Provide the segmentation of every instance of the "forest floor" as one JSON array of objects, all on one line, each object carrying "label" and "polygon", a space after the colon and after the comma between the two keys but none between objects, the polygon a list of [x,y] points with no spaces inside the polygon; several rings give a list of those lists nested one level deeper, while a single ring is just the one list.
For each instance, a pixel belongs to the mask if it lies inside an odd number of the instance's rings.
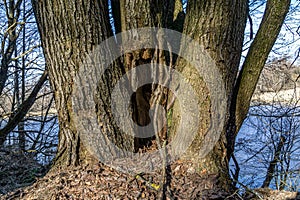
[{"label": "forest floor", "polygon": [[162,199],[163,190],[165,195],[165,199],[263,199],[283,199],[287,200],[300,199],[300,194],[283,191],[276,191],[268,189],[260,189],[249,191],[247,195],[239,194],[238,190],[229,194],[213,189],[216,186],[208,184],[210,179],[217,178],[212,176],[205,178],[201,177],[188,167],[189,165],[178,162],[169,168],[170,175],[166,182],[166,187],[161,187],[163,178],[160,172],[154,172],[145,174],[131,175],[120,172],[101,164],[83,166],[70,168],[62,170],[53,170],[48,173],[45,167],[35,162],[29,157],[21,153],[0,152],[0,193],[0,199],[39,199],[43,200],[60,199]]}]

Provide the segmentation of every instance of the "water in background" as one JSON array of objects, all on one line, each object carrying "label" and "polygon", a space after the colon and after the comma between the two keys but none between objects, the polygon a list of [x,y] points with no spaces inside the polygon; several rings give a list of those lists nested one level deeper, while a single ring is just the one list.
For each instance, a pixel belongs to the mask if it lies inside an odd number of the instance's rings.
[{"label": "water in background", "polygon": [[[35,158],[38,162],[44,165],[50,164],[55,156],[57,148],[58,142],[58,131],[59,129],[58,124],[58,120],[56,115],[48,115],[47,117],[43,116],[37,116],[26,118],[24,121],[24,130],[26,141],[25,151],[24,153],[30,156]],[[7,137],[5,144],[4,144],[7,149],[14,150],[18,150],[19,146],[19,134],[22,130],[17,126]],[[6,124],[8,120],[2,119],[0,122],[0,128],[3,128]]]},{"label": "water in background", "polygon": [[[240,170],[239,175],[239,182],[251,188],[261,187],[267,174],[267,170],[272,160],[274,160],[275,152],[278,152],[275,168],[274,177],[271,182],[270,187],[274,189],[279,189],[281,183],[285,190],[300,191],[300,108],[298,107],[266,106],[255,106],[250,109],[249,114],[242,127],[236,139],[235,153],[234,154],[239,165]],[[235,163],[231,160],[230,164],[232,173],[234,173],[236,169]],[[283,145],[280,149],[280,140]]]}]

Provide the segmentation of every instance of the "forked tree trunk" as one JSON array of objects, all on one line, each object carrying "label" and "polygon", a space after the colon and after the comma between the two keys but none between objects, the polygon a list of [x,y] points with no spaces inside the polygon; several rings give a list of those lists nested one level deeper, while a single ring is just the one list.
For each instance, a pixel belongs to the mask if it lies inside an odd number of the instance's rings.
[{"label": "forked tree trunk", "polygon": [[[230,180],[228,172],[228,163],[231,152],[235,137],[235,130],[228,125],[236,111],[231,108],[235,101],[234,89],[241,56],[244,32],[248,11],[248,0],[232,1],[204,1],[192,0],[188,1],[187,14],[183,23],[184,15],[182,11],[182,5],[180,0],[147,1],[137,0],[126,0],[122,1],[112,0],[112,6],[116,33],[135,28],[149,27],[153,26],[169,28],[182,32],[197,42],[212,59],[217,68],[216,73],[220,74],[220,80],[224,83],[225,99],[219,99],[225,106],[223,110],[219,110],[220,114],[225,116],[225,122],[219,131],[220,137],[209,153],[204,156],[202,147],[207,132],[217,119],[212,118],[216,114],[212,107],[213,89],[209,83],[205,83],[204,75],[199,73],[191,64],[180,58],[170,61],[168,55],[156,48],[152,49],[143,49],[125,54],[122,65],[119,59],[106,74],[109,78],[99,77],[98,94],[95,100],[97,113],[104,133],[118,146],[130,151],[135,151],[140,147],[134,138],[121,132],[112,118],[109,96],[114,85],[122,75],[122,70],[128,71],[142,64],[154,62],[175,67],[193,87],[199,100],[197,107],[202,116],[199,120],[199,128],[189,149],[183,159],[193,162],[197,172],[204,177],[211,175],[217,177],[212,185],[226,190],[230,190]],[[73,110],[71,95],[74,88],[74,78],[79,70],[86,55],[104,40],[112,36],[108,12],[108,0],[89,1],[81,0],[62,1],[33,0],[34,8],[41,36],[52,88],[54,91],[60,126],[59,144],[56,165],[60,166],[80,164],[81,161],[92,162],[88,146],[84,146],[74,123],[75,114]],[[150,89],[144,88],[137,91],[133,99],[137,112],[133,117],[137,123],[143,125],[148,123],[147,114],[151,103],[157,99],[151,92],[158,91],[159,97],[166,93],[162,87],[151,87],[150,92],[150,97],[145,97],[145,93]],[[172,128],[169,140],[176,137],[180,117],[180,105],[175,101],[173,113]],[[181,43],[181,52],[189,52],[192,48]],[[269,51],[264,51],[261,57],[266,57]],[[107,56],[110,52],[103,51],[99,53]],[[283,21],[286,12],[279,14]],[[215,74],[210,74],[209,80],[213,80]],[[280,4],[275,0],[271,0],[272,4]],[[268,45],[273,45],[274,41],[267,41]],[[198,60],[197,54],[191,60]],[[249,105],[250,99],[243,103]],[[276,28],[274,35],[279,34]],[[143,38],[140,38],[139,42],[143,42]],[[257,67],[262,67],[263,62]],[[250,84],[255,85],[256,81]],[[184,135],[177,135],[184,138]]]}]

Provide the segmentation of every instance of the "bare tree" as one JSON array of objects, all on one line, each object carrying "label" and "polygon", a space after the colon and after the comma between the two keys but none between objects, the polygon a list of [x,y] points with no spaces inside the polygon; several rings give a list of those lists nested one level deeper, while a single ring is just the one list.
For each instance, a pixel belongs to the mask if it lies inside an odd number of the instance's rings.
[{"label": "bare tree", "polygon": [[[12,0],[8,2],[4,1],[1,5],[1,24],[3,32],[1,36],[2,47],[0,56],[1,62],[1,81],[2,87],[0,98],[1,102],[0,107],[1,122],[0,131],[0,146],[7,145],[19,145],[21,151],[34,150],[38,153],[42,153],[48,150],[46,147],[41,147],[41,142],[47,144],[48,142],[52,143],[49,148],[49,150],[54,151],[56,142],[55,131],[50,132],[51,128],[46,124],[56,121],[53,105],[52,94],[49,84],[47,82],[48,74],[46,70],[38,33],[30,1],[26,0],[16,1]],[[44,141],[44,137],[54,137],[48,141]],[[57,125],[51,125],[52,128],[57,129]],[[36,117],[41,117],[38,123]],[[53,157],[54,152],[52,152],[50,157]],[[34,147],[37,149],[32,149]]]}]

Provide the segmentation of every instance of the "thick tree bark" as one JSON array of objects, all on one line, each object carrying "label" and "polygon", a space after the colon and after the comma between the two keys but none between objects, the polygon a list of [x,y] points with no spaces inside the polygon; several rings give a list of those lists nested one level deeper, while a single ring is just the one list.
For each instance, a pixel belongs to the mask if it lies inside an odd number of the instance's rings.
[{"label": "thick tree bark", "polygon": [[[181,1],[177,0],[176,1],[170,0],[157,1],[151,0],[126,0],[124,1],[113,1],[113,4],[116,9],[120,9],[120,11],[115,11],[115,16],[116,32],[148,27],[168,28],[172,28],[181,32],[182,30],[184,15],[182,11],[182,6]],[[160,104],[166,108],[167,101],[166,98],[168,92],[166,88],[153,84],[148,84],[138,89],[132,96],[132,119],[140,126],[148,125],[151,121],[149,115],[149,109],[155,105],[153,104]],[[175,61],[175,56],[173,59],[173,63],[169,63],[170,56],[165,54],[165,52],[157,48],[155,49],[142,49],[133,51],[124,55],[124,65],[126,72],[140,65],[154,63],[154,64],[169,65],[171,68]],[[134,45],[146,45],[161,47],[163,42],[163,41],[156,37],[149,38],[149,36],[144,34],[137,36],[135,31],[126,35],[127,38],[123,38],[124,41],[135,37],[139,39],[135,43],[123,44],[128,47],[134,48]],[[143,80],[146,76],[151,76],[148,74],[136,74],[131,77],[128,77],[132,85],[136,85],[136,76],[139,80]],[[147,144],[154,138],[140,139],[136,138],[136,149],[140,148]],[[162,73],[160,77],[164,77]]]},{"label": "thick tree bark", "polygon": [[[226,105],[221,114],[225,116],[225,123],[218,140],[212,151],[203,157],[200,149],[210,125],[213,121],[212,94],[213,93],[204,79],[191,64],[180,58],[171,60],[169,55],[158,49],[141,49],[125,54],[121,64],[120,60],[116,61],[110,69],[106,71],[105,77],[99,77],[98,93],[95,98],[96,110],[103,134],[119,146],[130,151],[136,151],[140,145],[131,137],[124,135],[119,129],[113,119],[110,109],[110,92],[122,75],[122,69],[126,72],[142,64],[153,62],[171,66],[176,65],[176,69],[183,75],[197,93],[199,99],[197,103],[201,118],[199,118],[199,129],[191,146],[183,159],[192,161],[198,173],[204,177],[213,175],[217,179],[212,179],[212,187],[219,187],[226,191],[230,189],[230,182],[228,164],[235,138],[235,126],[234,115],[239,112],[241,102],[249,103],[252,89],[248,95],[246,101],[239,101],[242,93],[244,81],[250,81],[251,88],[255,86],[259,73],[255,73],[254,77],[237,82],[239,90],[238,94],[234,93],[235,86],[242,50],[244,32],[248,11],[248,0],[232,1],[223,1],[219,0],[209,1],[189,0],[186,17],[182,11],[182,3],[178,0],[166,0],[162,1],[146,0],[126,0],[122,1],[112,0],[112,6],[116,33],[136,28],[149,27],[153,26],[170,28],[180,31],[199,43],[214,62],[224,84],[225,98],[220,100]],[[58,153],[56,162],[57,166],[74,164],[79,164],[83,161],[92,162],[88,146],[83,146],[80,134],[73,121],[76,117],[72,107],[71,95],[74,88],[74,79],[88,53],[104,40],[112,36],[108,13],[108,0],[82,1],[32,0],[41,36],[52,88],[54,91],[59,120],[60,129]],[[151,87],[150,89],[146,86],[137,91],[132,97],[135,111],[133,117],[137,124],[144,125],[149,124],[148,111],[152,103],[162,103],[161,97],[166,94],[163,87]],[[173,110],[172,129],[170,135],[171,139],[175,137],[180,119],[180,107],[176,101]],[[158,41],[157,46],[161,45],[159,38],[138,38],[137,42],[147,42],[154,43]],[[248,63],[253,59],[251,55],[252,50],[241,74],[251,71],[253,66]],[[286,12],[280,12],[278,19],[282,24]],[[183,44],[180,49],[183,52],[193,48]],[[279,1],[270,0],[269,6],[280,5]],[[238,113],[238,125],[245,119]],[[268,56],[269,51],[263,51],[262,59]],[[136,37],[135,33],[129,33],[126,37]],[[272,45],[272,41],[266,43],[267,49]],[[275,36],[279,27],[277,23],[274,32]],[[236,97],[238,101],[238,109],[235,109]],[[99,54],[109,55],[110,51]],[[263,23],[269,19],[271,15],[267,16]],[[193,59],[198,60],[197,54]],[[263,62],[259,61],[260,67]],[[135,44],[125,44],[130,46]]]},{"label": "thick tree bark", "polygon": [[[196,40],[201,45],[214,61],[224,81],[227,99],[225,99],[227,106],[226,110],[218,112],[225,112],[227,123],[228,121],[228,112],[234,84],[240,60],[243,42],[243,35],[246,23],[247,11],[247,1],[195,1],[188,1],[187,13],[184,26],[184,33]],[[194,161],[197,171],[204,176],[209,175],[217,176],[221,187],[228,190],[230,185],[230,180],[228,174],[227,141],[226,134],[226,126],[224,127],[219,140],[213,150],[203,158],[199,154],[199,148],[209,128],[209,124],[212,123],[211,112],[210,92],[205,83],[195,68],[181,60],[177,64],[178,69],[182,72],[197,91],[199,91],[198,96],[202,103],[199,109],[203,120],[198,122],[200,127],[195,140],[194,140],[186,158]],[[179,109],[175,102],[174,111],[174,124],[178,123],[180,117],[178,115]]]},{"label": "thick tree bark", "polygon": [[[71,94],[73,90],[75,76],[86,57],[94,48],[104,40],[112,36],[111,27],[109,23],[108,8],[108,1],[51,1],[43,0],[41,1],[32,1],[40,33],[52,88],[54,93],[60,128],[58,152],[56,158],[56,165],[58,166],[79,164],[82,161],[92,162],[90,153],[83,144],[79,133],[74,124]],[[107,78],[102,77],[100,81],[96,102],[96,111],[99,115],[99,121],[109,121],[111,117],[109,107],[109,103],[106,97],[109,93],[111,86],[122,74],[120,67],[115,66],[112,70],[108,70],[106,73]],[[121,143],[122,138],[116,139],[121,135],[116,127],[109,123],[104,123],[103,129],[108,130],[114,130],[114,133],[108,133],[116,136],[112,136],[116,143]],[[125,149],[133,150],[132,139],[124,137],[127,140]],[[109,54],[109,52],[101,52],[104,56]]]},{"label": "thick tree bark", "polygon": [[[112,34],[110,27],[108,13],[108,5],[107,1],[85,2],[74,2],[57,1],[52,2],[44,1],[33,1],[34,9],[41,37],[45,55],[49,70],[49,75],[52,88],[54,92],[60,125],[59,144],[56,164],[70,165],[86,159],[84,154],[88,154],[80,139],[80,136],[74,125],[72,117],[73,113],[72,107],[71,96],[73,89],[73,84],[76,73],[87,53],[91,52],[95,46],[99,44],[105,39],[109,38]],[[154,26],[158,24],[151,21],[156,20],[156,15],[152,16],[151,12],[153,8],[150,2],[113,2],[113,8],[120,8],[120,12],[113,13],[120,13],[121,19],[126,19],[126,24],[116,26],[116,32],[121,26],[123,30],[131,28],[137,28],[144,27],[149,21],[149,25]],[[115,67],[108,75],[111,79],[102,79],[103,81],[99,87],[99,91],[97,107],[99,116],[103,116],[100,112],[107,112],[107,117],[112,115],[106,108],[109,103],[104,100],[109,91],[114,83],[109,82],[117,79],[122,75],[121,68]],[[128,140],[126,143],[126,149],[134,151],[136,144],[129,142],[130,138],[122,137],[118,136],[120,130],[109,123],[104,123],[108,126],[114,127],[103,129],[115,131],[112,133],[106,133],[115,135],[115,139],[120,137],[115,143]],[[145,63],[153,56],[151,54],[140,59],[134,58],[129,60],[130,62],[135,61],[135,65]],[[138,118],[143,124],[147,113],[142,117]],[[147,105],[142,104],[142,110],[147,109]],[[144,21],[135,21],[138,19],[147,19]],[[98,119],[103,121],[112,120],[110,119]],[[138,58],[141,52],[136,52]],[[126,63],[125,66],[133,67]],[[116,24],[121,23],[116,20]],[[126,5],[126,9],[122,7]],[[138,101],[143,102],[143,99]],[[136,16],[137,14],[141,17]],[[143,10],[143,12],[138,11]]]}]

